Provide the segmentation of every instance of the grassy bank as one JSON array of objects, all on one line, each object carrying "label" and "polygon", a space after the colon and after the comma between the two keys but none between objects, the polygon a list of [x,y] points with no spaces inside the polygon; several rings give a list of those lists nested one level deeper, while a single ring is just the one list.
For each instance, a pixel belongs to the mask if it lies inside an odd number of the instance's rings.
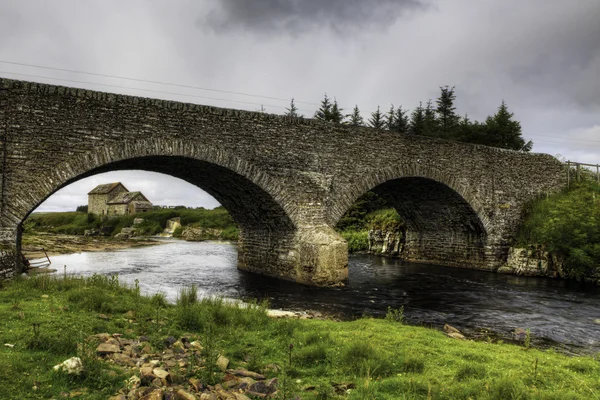
[{"label": "grassy bank", "polygon": [[[401,313],[390,313],[387,320],[365,319],[349,322],[310,320],[278,320],[267,318],[264,307],[258,306],[242,309],[217,300],[199,301],[192,290],[185,290],[176,306],[167,304],[163,296],[143,297],[136,288],[126,288],[115,278],[97,276],[85,278],[39,276],[31,279],[12,282],[0,290],[0,340],[15,347],[0,347],[0,383],[4,398],[14,399],[55,398],[71,395],[84,399],[104,399],[118,391],[133,372],[97,359],[86,337],[103,332],[123,334],[124,339],[147,335],[152,353],[162,354],[165,337],[187,335],[200,341],[203,346],[200,368],[177,371],[186,378],[195,377],[209,384],[220,382],[225,377],[211,365],[218,353],[228,357],[234,367],[244,367],[279,379],[279,398],[292,398],[292,392],[304,399],[476,399],[596,399],[600,390],[600,363],[591,357],[572,357],[513,345],[455,340],[435,330],[403,325]],[[75,355],[81,356],[86,370],[81,376],[73,377],[52,371],[53,366]],[[341,383],[350,390],[335,393]]]},{"label": "grassy bank", "polygon": [[404,227],[403,221],[394,208],[381,208],[363,213],[353,213],[352,209],[341,219],[336,228],[341,235],[348,243],[348,248],[350,252],[369,251],[368,234],[369,230],[377,230],[402,231]]},{"label": "grassy bank", "polygon": [[518,245],[525,246],[533,244],[541,244],[547,250],[564,260],[563,268],[570,278],[579,279],[591,277],[600,272],[600,186],[592,180],[588,180],[571,186],[571,188],[538,200],[528,206],[518,239]]},{"label": "grassy bank", "polygon": [[165,229],[167,221],[172,218],[179,217],[183,226],[199,227],[227,232],[228,238],[237,238],[237,228],[229,213],[222,206],[211,210],[201,208],[195,209],[182,208],[174,209],[158,209],[146,213],[106,218],[92,215],[82,212],[70,212],[36,213],[31,214],[24,224],[25,233],[45,232],[59,234],[83,235],[86,230],[94,229],[101,230],[104,234],[112,236],[120,232],[122,228],[133,226],[134,218],[143,218],[144,222],[136,226],[140,235],[155,235],[160,233]]}]

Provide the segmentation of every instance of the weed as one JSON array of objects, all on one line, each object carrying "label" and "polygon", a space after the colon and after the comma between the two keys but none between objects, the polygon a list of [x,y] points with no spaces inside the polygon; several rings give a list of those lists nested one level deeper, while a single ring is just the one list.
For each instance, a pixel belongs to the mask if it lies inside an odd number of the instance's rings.
[{"label": "weed", "polygon": [[524,341],[524,346],[526,350],[528,350],[530,349],[531,339],[531,333],[529,328],[527,328],[525,332],[526,332],[525,338]]},{"label": "weed", "polygon": [[401,324],[405,322],[404,310],[404,306],[402,306],[398,309],[392,309],[389,305],[385,317],[386,320],[392,322],[397,322]]}]

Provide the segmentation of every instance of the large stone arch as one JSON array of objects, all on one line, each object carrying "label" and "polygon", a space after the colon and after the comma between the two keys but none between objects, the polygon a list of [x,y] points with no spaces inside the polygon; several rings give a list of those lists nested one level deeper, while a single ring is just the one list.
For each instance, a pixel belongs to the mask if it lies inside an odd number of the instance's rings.
[{"label": "large stone arch", "polygon": [[[323,247],[339,249],[332,253],[339,254],[346,249],[342,240],[331,244],[331,232],[324,232],[320,229],[314,230],[298,229],[298,208],[290,203],[290,196],[286,196],[276,178],[247,161],[232,155],[224,149],[171,139],[154,138],[148,140],[120,143],[96,148],[92,151],[74,155],[68,160],[49,167],[46,175],[33,177],[28,186],[31,190],[15,194],[10,216],[13,224],[17,225],[16,246],[20,248],[20,225],[31,212],[52,194],[69,184],[82,178],[104,172],[128,169],[140,169],[163,173],[183,179],[207,191],[229,211],[240,229],[240,239],[238,245],[238,268],[258,273],[311,284],[325,284],[338,282],[347,276],[347,261],[344,256],[331,258],[331,252],[322,253]],[[331,262],[339,267],[332,272]],[[325,262],[327,267],[319,267]]]},{"label": "large stone arch", "polygon": [[334,225],[359,197],[368,191],[373,191],[387,199],[391,206],[397,210],[408,226],[401,256],[407,260],[456,266],[489,269],[487,250],[488,237],[494,227],[476,195],[477,191],[469,185],[469,181],[417,162],[387,167],[366,173],[343,189],[343,194],[331,205],[330,222]]},{"label": "large stone arch", "polygon": [[[230,178],[240,185],[240,190],[253,190],[254,194],[267,201],[269,206],[276,210],[281,218],[273,227],[294,228],[295,209],[283,197],[283,191],[276,179],[247,161],[233,155],[222,149],[213,146],[173,139],[154,138],[145,140],[127,141],[97,147],[91,151],[73,155],[68,160],[49,167],[46,175],[32,177],[30,191],[17,193],[12,215],[16,222],[22,222],[30,212],[56,191],[82,178],[104,172],[127,169],[141,169],[164,173],[181,178],[207,191],[221,202],[232,203],[222,188],[202,183],[208,181],[199,175],[196,180],[193,174],[219,173],[227,175],[221,179]],[[206,170],[200,169],[196,171],[182,168],[186,162],[191,166],[214,168],[216,170]],[[249,199],[243,203],[253,206],[264,206],[265,204],[256,204]]]}]

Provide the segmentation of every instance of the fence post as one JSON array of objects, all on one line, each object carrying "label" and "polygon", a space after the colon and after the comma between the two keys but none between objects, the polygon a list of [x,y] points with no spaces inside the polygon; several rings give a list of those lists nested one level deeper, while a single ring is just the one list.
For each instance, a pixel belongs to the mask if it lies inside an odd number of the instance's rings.
[{"label": "fence post", "polygon": [[568,159],[567,164],[567,186],[569,189],[570,185],[570,165],[571,163]]},{"label": "fence post", "polygon": [[578,163],[576,163],[576,181],[579,182],[580,182],[580,164]]},{"label": "fence post", "polygon": [[600,185],[600,165],[598,164],[596,165],[597,173],[597,183],[599,183]]}]

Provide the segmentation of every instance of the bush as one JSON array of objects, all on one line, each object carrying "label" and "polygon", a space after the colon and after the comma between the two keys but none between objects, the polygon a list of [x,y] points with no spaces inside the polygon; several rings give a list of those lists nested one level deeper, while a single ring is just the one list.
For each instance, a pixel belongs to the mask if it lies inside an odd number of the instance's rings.
[{"label": "bush", "polygon": [[570,189],[547,197],[534,202],[527,207],[524,220],[519,233],[518,245],[541,244],[549,251],[565,260],[563,268],[569,278],[580,279],[592,277],[600,271],[600,185],[589,181],[575,185]]},{"label": "bush", "polygon": [[360,232],[352,231],[341,231],[341,236],[346,240],[348,244],[348,248],[349,252],[368,251],[369,247],[368,236],[368,231],[358,231]]}]

